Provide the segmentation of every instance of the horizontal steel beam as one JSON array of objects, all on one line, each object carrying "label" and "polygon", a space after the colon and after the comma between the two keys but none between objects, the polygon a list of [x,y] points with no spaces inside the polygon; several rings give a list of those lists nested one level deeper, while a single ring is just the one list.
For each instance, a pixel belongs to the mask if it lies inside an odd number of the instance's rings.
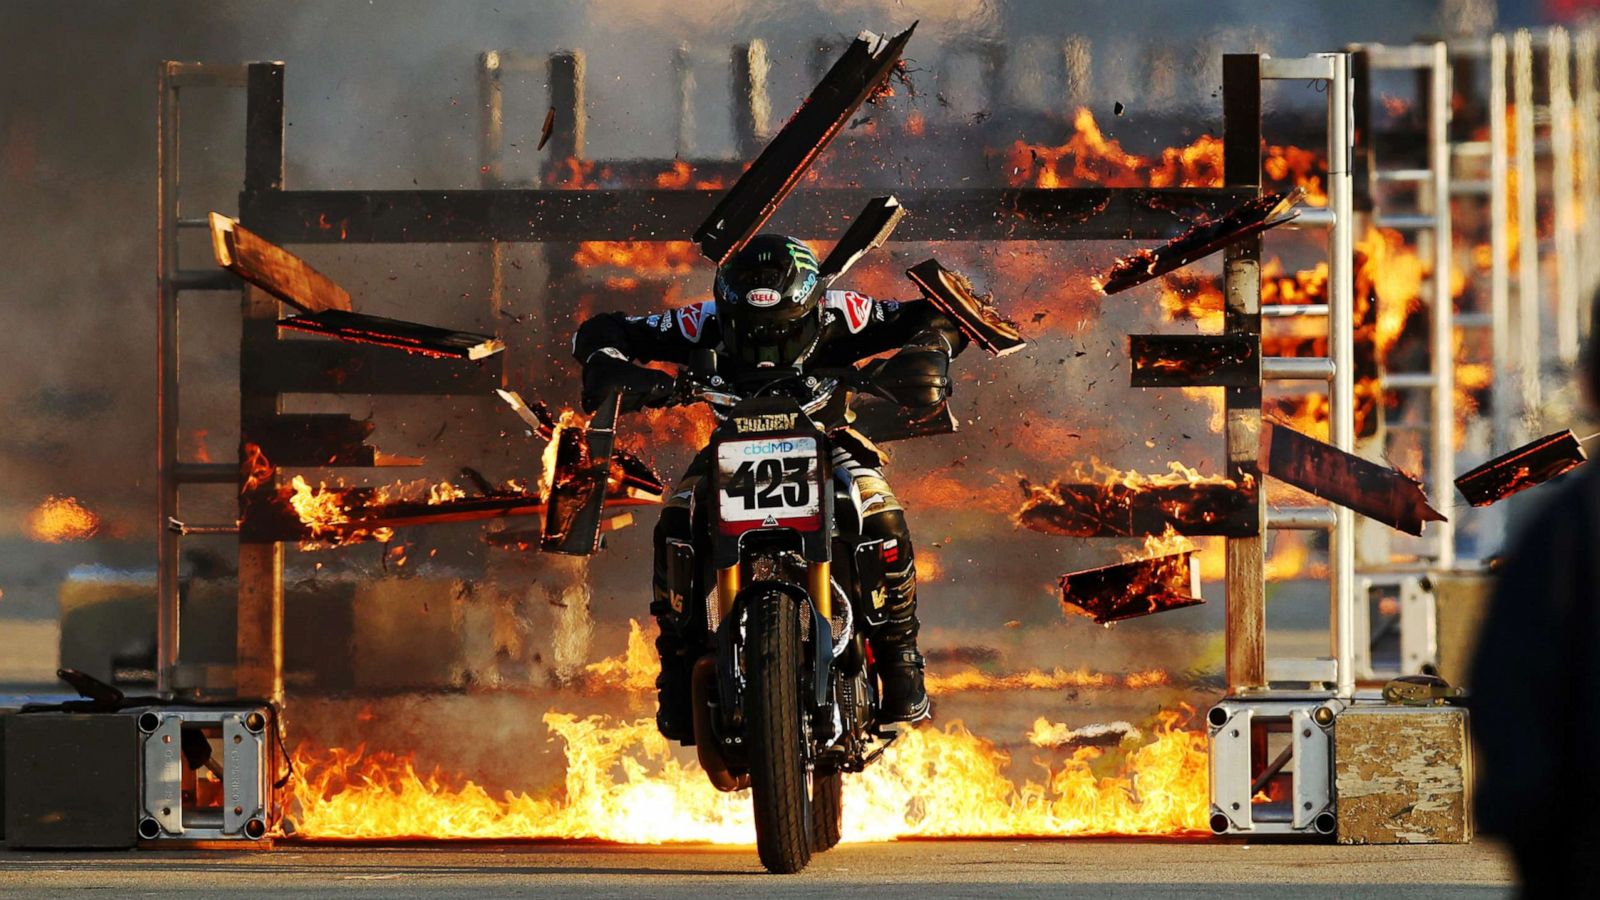
[{"label": "horizontal steel beam", "polygon": [[1293,507],[1269,506],[1267,512],[1267,528],[1277,530],[1331,530],[1335,525],[1335,514],[1332,507],[1324,506]]},{"label": "horizontal steel beam", "polygon": [[[448,191],[267,191],[240,195],[241,221],[278,243],[388,243],[644,241],[688,241],[721,192],[713,190],[502,190]],[[909,213],[893,237],[895,241],[1084,240],[1167,239],[1186,232],[1196,220],[1214,218],[1257,194],[1249,188],[969,188],[915,190],[896,194]],[[774,229],[811,238],[836,238],[876,192],[864,189],[797,189],[769,223]]]},{"label": "horizontal steel beam", "polygon": [[1334,76],[1334,63],[1331,55],[1314,55],[1300,58],[1276,58],[1263,56],[1261,60],[1261,75],[1262,79],[1281,80],[1332,80]]},{"label": "horizontal steel beam", "polygon": [[1328,303],[1319,304],[1266,304],[1261,307],[1261,315],[1266,318],[1286,318],[1302,316],[1329,316],[1330,309]]},{"label": "horizontal steel beam", "polygon": [[1261,372],[1263,379],[1271,381],[1331,381],[1335,374],[1335,365],[1332,359],[1325,357],[1264,357],[1261,361]]}]

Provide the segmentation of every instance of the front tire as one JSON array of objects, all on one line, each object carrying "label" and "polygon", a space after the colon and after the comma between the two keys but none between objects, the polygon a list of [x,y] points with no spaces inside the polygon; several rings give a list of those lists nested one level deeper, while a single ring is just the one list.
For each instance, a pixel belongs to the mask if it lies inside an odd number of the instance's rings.
[{"label": "front tire", "polygon": [[762,864],[771,873],[788,874],[800,871],[808,864],[812,850],[812,811],[803,746],[801,682],[801,643],[799,637],[799,608],[794,598],[776,590],[757,601],[751,621],[751,646],[755,651],[748,656],[747,733],[757,849]]},{"label": "front tire", "polygon": [[840,842],[842,831],[842,771],[834,769],[827,772],[818,771],[813,775],[811,800],[813,828],[813,852],[818,853],[829,850]]}]

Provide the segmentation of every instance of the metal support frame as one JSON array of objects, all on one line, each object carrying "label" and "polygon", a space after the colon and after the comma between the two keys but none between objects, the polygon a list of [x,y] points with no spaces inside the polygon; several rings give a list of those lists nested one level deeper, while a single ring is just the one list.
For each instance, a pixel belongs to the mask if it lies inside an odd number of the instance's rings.
[{"label": "metal support frame", "polygon": [[1546,36],[1547,90],[1546,108],[1549,124],[1552,215],[1552,245],[1555,273],[1555,322],[1557,358],[1563,369],[1570,370],[1578,361],[1580,346],[1579,318],[1578,245],[1575,180],[1573,103],[1570,85],[1572,50],[1568,31],[1560,26],[1549,28]]},{"label": "metal support frame", "polygon": [[[1232,696],[1259,690],[1275,682],[1310,682],[1331,684],[1340,697],[1354,693],[1354,512],[1331,505],[1324,514],[1305,510],[1276,510],[1262,516],[1262,537],[1229,541],[1228,596],[1229,691]],[[1299,314],[1326,317],[1329,337],[1329,358],[1288,362],[1263,358],[1263,375],[1325,380],[1330,397],[1330,443],[1342,451],[1354,452],[1354,365],[1352,121],[1350,58],[1346,53],[1327,53],[1292,60],[1242,54],[1224,57],[1225,163],[1230,183],[1246,177],[1244,158],[1260,184],[1260,80],[1313,80],[1326,84],[1327,108],[1328,208],[1314,223],[1328,227],[1329,269],[1328,304],[1317,307],[1273,309],[1274,319]],[[1264,605],[1264,569],[1236,563],[1236,555],[1251,554],[1243,563],[1258,563],[1266,529],[1326,528],[1330,535],[1330,658],[1313,661],[1265,659],[1265,615],[1255,605]],[[1228,439],[1230,467],[1243,468],[1247,458],[1259,478],[1258,453],[1261,396],[1259,389],[1250,394],[1230,392]],[[1225,296],[1253,299],[1253,321],[1240,323],[1260,332],[1259,269],[1229,264],[1226,269]],[[1235,120],[1254,122],[1254,145],[1245,129],[1234,129]],[[1232,658],[1245,653],[1250,659],[1234,667]],[[1257,84],[1249,88],[1246,76],[1254,70]],[[1253,413],[1243,408],[1248,401],[1254,404]],[[1248,308],[1240,301],[1238,316]]]},{"label": "metal support frame", "polygon": [[[1370,123],[1362,135],[1367,179],[1366,193],[1372,198],[1372,222],[1376,226],[1411,232],[1420,253],[1431,261],[1431,270],[1422,287],[1429,311],[1429,364],[1427,372],[1379,373],[1386,393],[1402,391],[1426,394],[1428,420],[1425,470],[1431,496],[1438,499],[1453,496],[1455,471],[1454,424],[1455,319],[1450,287],[1452,280],[1453,249],[1450,201],[1452,149],[1450,139],[1451,70],[1446,46],[1442,41],[1402,46],[1364,44],[1351,47],[1361,60],[1357,68],[1366,75],[1358,90],[1362,106],[1372,103],[1371,74],[1383,71],[1410,71],[1418,74],[1427,116],[1426,167],[1381,168],[1375,148],[1377,140],[1368,108],[1358,114]],[[1431,550],[1425,554],[1434,565],[1447,569],[1455,563],[1455,535],[1453,522],[1431,523]],[[1410,182],[1416,186],[1417,210],[1394,210],[1386,203],[1380,183]],[[1381,546],[1361,554],[1366,564],[1388,564],[1387,533],[1368,532],[1381,535]],[[1366,607],[1361,605],[1356,616],[1364,618]]]},{"label": "metal support frame", "polygon": [[1537,417],[1542,395],[1542,345],[1540,327],[1537,220],[1537,189],[1535,169],[1535,145],[1532,35],[1525,29],[1518,29],[1512,38],[1513,110],[1512,134],[1515,150],[1512,169],[1517,187],[1514,217],[1518,239],[1516,320],[1521,364],[1518,378],[1522,401],[1523,433],[1514,444],[1531,435],[1539,426],[1528,421]]},{"label": "metal support frame", "polygon": [[180,268],[177,239],[180,229],[206,226],[204,216],[185,217],[181,199],[180,132],[182,91],[188,87],[245,88],[248,69],[242,65],[220,65],[167,61],[159,69],[157,111],[157,280],[156,317],[158,324],[156,347],[157,467],[157,641],[156,680],[158,693],[168,697],[173,691],[181,644],[180,609],[180,530],[170,526],[180,518],[180,491],[184,484],[232,483],[237,479],[237,466],[186,462],[180,459],[180,296],[189,291],[234,289],[239,281],[224,271],[185,271]]}]

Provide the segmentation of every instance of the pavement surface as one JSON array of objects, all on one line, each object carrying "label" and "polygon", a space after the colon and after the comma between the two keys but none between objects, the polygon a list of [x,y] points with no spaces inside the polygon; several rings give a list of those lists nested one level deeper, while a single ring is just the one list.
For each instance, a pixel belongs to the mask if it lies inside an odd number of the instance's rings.
[{"label": "pavement surface", "polygon": [[1312,845],[1120,840],[994,841],[920,841],[844,846],[819,857],[799,876],[770,876],[762,872],[751,847],[629,847],[563,844],[331,847],[279,845],[275,850],[246,852],[148,851],[109,853],[0,852],[0,897],[43,897],[91,890],[118,897],[153,895],[372,897],[582,896],[586,897],[835,896],[848,887],[871,886],[873,896],[966,897],[1149,897],[1339,898],[1508,897],[1514,892],[1510,862],[1493,844],[1351,847]]}]

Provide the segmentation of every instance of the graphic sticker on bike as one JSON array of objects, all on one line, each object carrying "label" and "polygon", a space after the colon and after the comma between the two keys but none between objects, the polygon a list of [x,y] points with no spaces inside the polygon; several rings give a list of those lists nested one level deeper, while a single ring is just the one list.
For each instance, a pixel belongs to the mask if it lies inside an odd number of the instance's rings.
[{"label": "graphic sticker on bike", "polygon": [[800,436],[725,441],[719,445],[717,453],[719,522],[723,534],[737,534],[757,528],[782,527],[806,531],[820,529],[822,504],[817,442],[815,438]]}]

